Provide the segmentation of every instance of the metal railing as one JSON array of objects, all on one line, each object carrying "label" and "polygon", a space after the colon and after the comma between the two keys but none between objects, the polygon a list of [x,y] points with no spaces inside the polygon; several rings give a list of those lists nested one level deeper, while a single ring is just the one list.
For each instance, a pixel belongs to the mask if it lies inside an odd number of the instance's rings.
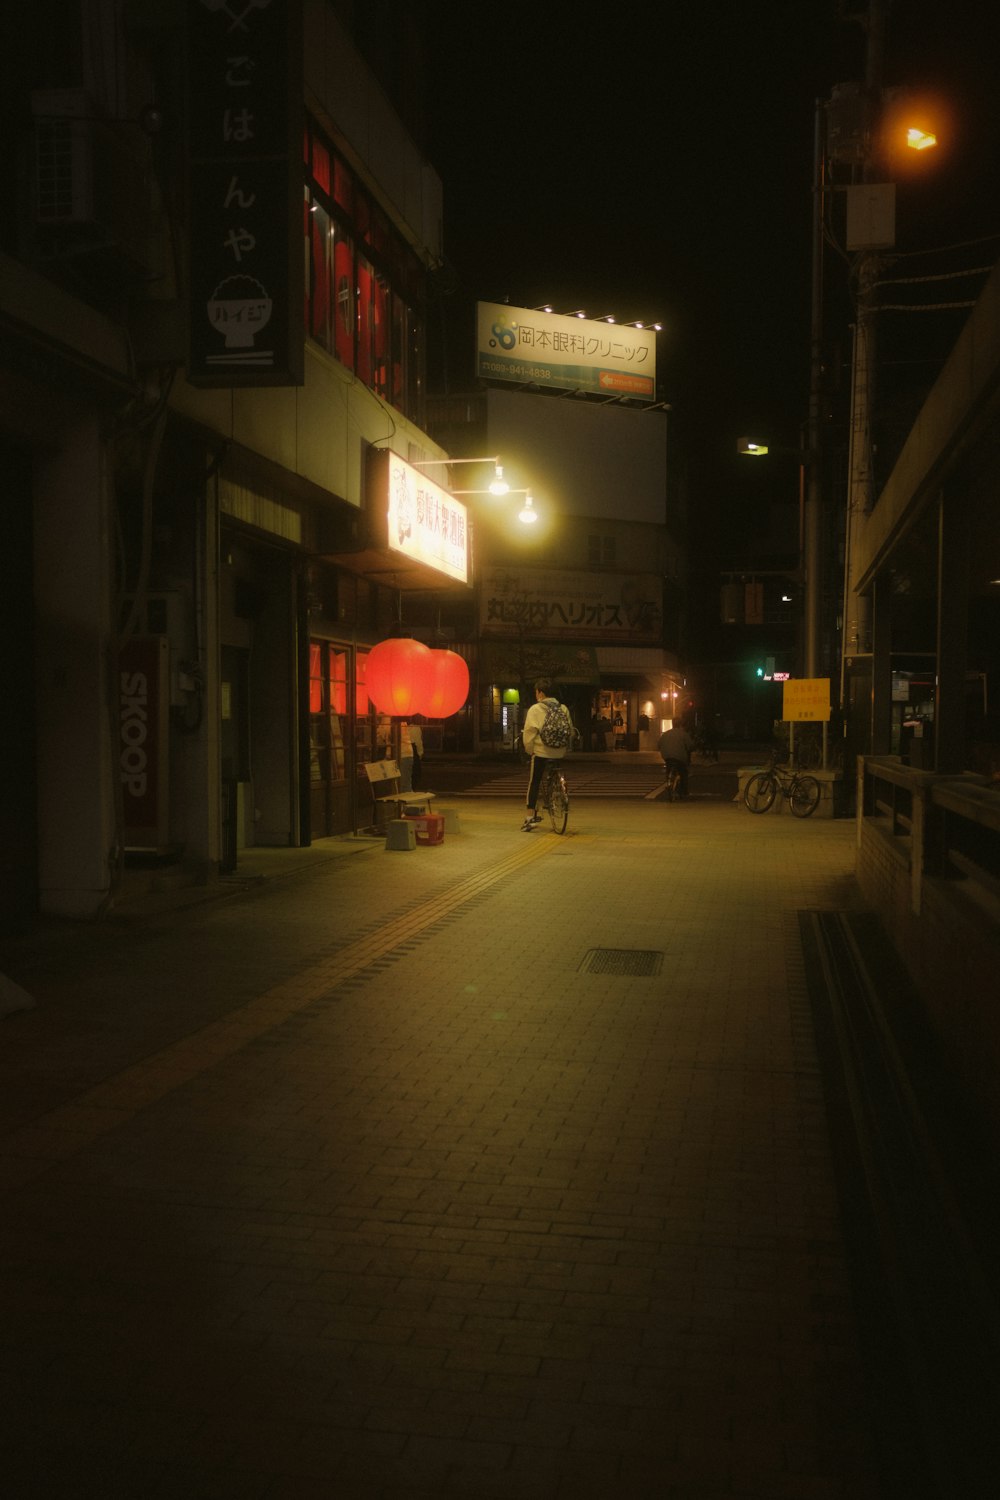
[{"label": "metal railing", "polygon": [[941,776],[904,765],[896,757],[866,757],[863,764],[859,817],[866,827],[884,835],[909,861],[911,878],[911,910],[920,913],[922,883],[929,876],[961,885],[967,894],[1000,922],[1000,788],[981,775]]}]

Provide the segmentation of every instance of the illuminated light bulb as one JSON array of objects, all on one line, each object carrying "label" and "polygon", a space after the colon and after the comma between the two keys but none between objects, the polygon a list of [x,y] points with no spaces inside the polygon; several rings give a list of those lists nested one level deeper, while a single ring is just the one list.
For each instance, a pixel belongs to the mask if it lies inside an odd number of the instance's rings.
[{"label": "illuminated light bulb", "polygon": [[508,493],[510,487],[503,477],[503,469],[501,465],[497,463],[496,467],[494,480],[488,486],[490,493],[495,496],[502,496]]},{"label": "illuminated light bulb", "polygon": [[907,131],[907,146],[913,150],[920,151],[935,147],[938,139],[934,133],[925,131],[917,127],[910,127]]},{"label": "illuminated light bulb", "polygon": [[519,520],[524,524],[532,524],[536,522],[538,518],[536,513],[533,508],[533,500],[529,491],[525,499],[524,505],[519,514]]}]

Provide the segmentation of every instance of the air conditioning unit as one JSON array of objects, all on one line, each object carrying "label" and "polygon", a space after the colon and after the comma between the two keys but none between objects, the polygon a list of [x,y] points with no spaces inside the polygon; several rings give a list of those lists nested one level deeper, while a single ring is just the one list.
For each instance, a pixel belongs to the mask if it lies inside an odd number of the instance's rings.
[{"label": "air conditioning unit", "polygon": [[34,90],[31,97],[35,141],[33,178],[34,218],[36,228],[71,238],[74,247],[116,252],[136,266],[144,266],[149,254],[146,239],[150,223],[147,148],[136,122],[103,118],[86,90]]},{"label": "air conditioning unit", "polygon": [[94,107],[84,90],[39,90],[32,93],[32,109],[35,125],[34,211],[38,225],[54,227],[93,224],[97,218],[94,185],[94,146],[93,139]]}]

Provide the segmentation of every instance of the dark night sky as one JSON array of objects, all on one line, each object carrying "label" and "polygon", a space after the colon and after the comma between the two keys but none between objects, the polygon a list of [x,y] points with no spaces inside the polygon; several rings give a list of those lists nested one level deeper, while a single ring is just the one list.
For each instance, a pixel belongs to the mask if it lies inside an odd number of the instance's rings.
[{"label": "dark night sky", "polygon": [[[835,84],[864,77],[865,37],[859,24],[842,20],[836,0],[749,0],[739,5],[708,0],[612,5],[608,1],[428,0],[429,156],[444,182],[446,255],[457,276],[456,320],[467,317],[468,347],[448,370],[452,387],[470,383],[473,304],[477,298],[534,306],[550,300],[557,310],[664,320],[658,354],[661,395],[672,404],[707,488],[730,486],[735,438],[744,432],[767,433],[773,442],[796,443],[807,405],[813,103]],[[934,87],[953,103],[952,138],[921,186],[899,189],[900,242],[914,248],[940,246],[971,234],[1000,234],[998,151],[1000,20],[984,0],[894,0],[888,19],[884,82]],[[1000,255],[1000,239],[983,246],[982,264]]]}]

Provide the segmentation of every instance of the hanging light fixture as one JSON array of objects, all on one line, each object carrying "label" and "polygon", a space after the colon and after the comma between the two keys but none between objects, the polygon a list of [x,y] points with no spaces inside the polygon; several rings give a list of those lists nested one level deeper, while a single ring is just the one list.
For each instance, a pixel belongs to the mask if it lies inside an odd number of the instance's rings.
[{"label": "hanging light fixture", "polygon": [[537,513],[533,507],[533,500],[530,489],[524,492],[526,497],[518,518],[523,524],[534,524],[538,519]]},{"label": "hanging light fixture", "polygon": [[508,482],[504,480],[502,464],[497,463],[495,469],[495,477],[488,487],[489,493],[496,496],[502,496],[507,494],[510,488]]}]

